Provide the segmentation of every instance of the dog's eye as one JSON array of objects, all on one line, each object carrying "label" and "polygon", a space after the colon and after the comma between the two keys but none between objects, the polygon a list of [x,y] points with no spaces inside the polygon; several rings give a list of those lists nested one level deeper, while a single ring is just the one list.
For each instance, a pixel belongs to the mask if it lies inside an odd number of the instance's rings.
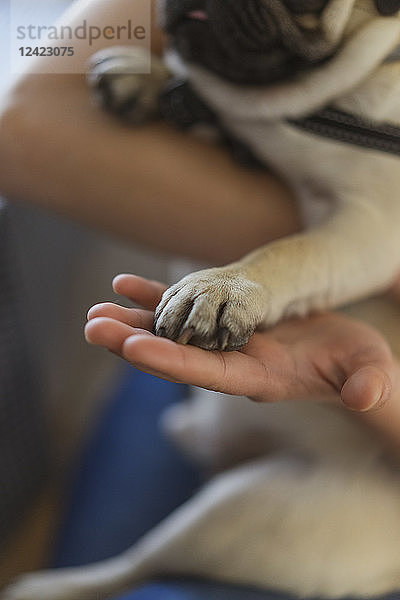
[{"label": "dog's eye", "polygon": [[393,15],[399,11],[400,11],[400,0],[375,0],[376,8],[381,14],[385,16],[389,16]]}]

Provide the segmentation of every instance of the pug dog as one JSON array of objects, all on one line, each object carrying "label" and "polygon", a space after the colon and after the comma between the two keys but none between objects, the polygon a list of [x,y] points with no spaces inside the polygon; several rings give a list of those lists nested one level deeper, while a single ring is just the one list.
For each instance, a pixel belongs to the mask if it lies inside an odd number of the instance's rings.
[{"label": "pug dog", "polygon": [[[166,63],[153,56],[151,77],[130,73],[139,59],[138,49],[108,50],[96,56],[89,79],[110,109],[137,124],[158,112],[158,96],[173,70],[186,78],[197,97],[204,101],[222,127],[246,145],[260,161],[272,167],[292,187],[303,209],[306,231],[261,247],[242,259],[225,267],[207,269],[187,276],[167,290],[156,312],[155,329],[160,336],[210,349],[233,350],[243,346],[258,327],[269,327],[282,318],[335,307],[374,293],[388,286],[400,267],[400,238],[397,233],[399,173],[398,153],[383,152],[399,119],[398,86],[400,61],[387,61],[400,43],[399,3],[343,0],[284,1],[280,0],[165,1],[163,12],[163,24],[172,41]],[[326,134],[334,121],[338,130],[335,142]],[[372,138],[382,136],[382,146],[375,150]],[[344,132],[348,118],[347,142]],[[315,206],[319,207],[317,220]]]},{"label": "pug dog", "polygon": [[[167,115],[172,110],[164,89],[173,72],[184,78],[183,96],[178,88],[177,120],[195,126],[203,119],[223,137],[240,141],[260,163],[269,165],[293,187],[304,213],[305,231],[266,245],[231,265],[192,273],[167,290],[155,314],[157,334],[207,349],[233,350],[244,345],[257,327],[267,327],[286,317],[338,306],[385,289],[400,269],[400,142],[400,1],[385,0],[165,0],[160,11],[172,43],[164,62],[154,56],[151,75],[137,74],[142,53],[136,48],[109,49],[93,57],[89,81],[108,109],[137,125],[158,115],[167,101]],[[267,406],[198,390],[188,404],[173,409],[164,418],[165,426],[183,447],[211,469],[235,452],[236,465],[212,478],[202,490],[121,556],[88,567],[27,575],[2,592],[1,600],[97,600],[110,597],[156,576],[190,575],[278,590],[302,597],[339,598],[345,596],[366,598],[400,589],[400,480],[398,469],[387,460],[383,443],[345,411],[325,404],[292,402]],[[243,462],[238,442],[255,437],[262,441],[258,458]]]}]

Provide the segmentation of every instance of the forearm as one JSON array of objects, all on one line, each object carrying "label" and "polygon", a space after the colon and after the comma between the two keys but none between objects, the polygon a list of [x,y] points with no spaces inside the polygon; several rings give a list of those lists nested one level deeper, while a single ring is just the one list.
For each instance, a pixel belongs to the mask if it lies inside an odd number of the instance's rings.
[{"label": "forearm", "polygon": [[[0,116],[0,193],[10,198],[38,204],[82,222],[159,250],[186,255],[215,263],[231,261],[269,240],[292,232],[299,227],[299,220],[291,194],[282,183],[267,174],[251,172],[238,167],[222,150],[171,129],[160,123],[138,129],[124,127],[93,104],[88,93],[83,75],[58,75],[26,74],[8,98],[8,106]],[[110,3],[92,0],[72,15],[71,21],[76,24],[82,20],[109,8]],[[131,0],[117,0],[115,5],[119,18],[125,18],[132,9]],[[161,51],[163,35],[153,26],[152,35],[152,51]],[[37,70],[38,63],[33,63],[32,71]],[[79,60],[88,58],[82,53]]]},{"label": "forearm", "polygon": [[159,124],[139,129],[127,129],[90,103],[83,77],[71,75],[34,75],[26,78],[14,93],[11,106],[0,124],[0,192],[11,199],[18,199],[39,204],[83,222],[161,250],[186,254],[202,259],[222,262],[236,258],[260,244],[296,229],[298,223],[291,196],[284,186],[270,176],[241,169],[220,150]]}]

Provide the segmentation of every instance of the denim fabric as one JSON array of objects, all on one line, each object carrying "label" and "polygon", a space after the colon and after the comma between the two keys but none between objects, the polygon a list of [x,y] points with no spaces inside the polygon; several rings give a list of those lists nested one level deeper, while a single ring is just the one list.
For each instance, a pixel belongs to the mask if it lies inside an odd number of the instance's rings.
[{"label": "denim fabric", "polygon": [[161,434],[158,424],[160,414],[165,407],[181,400],[186,391],[185,386],[173,384],[145,374],[127,367],[118,386],[113,395],[106,403],[106,408],[84,452],[72,485],[71,495],[63,526],[56,544],[53,563],[57,567],[71,566],[100,560],[120,553],[192,495],[200,483],[199,474]]},{"label": "denim fabric", "polygon": [[234,586],[213,582],[207,582],[195,580],[187,580],[185,581],[162,581],[147,585],[135,591],[122,596],[116,600],[296,600],[292,597],[273,592],[267,592],[239,586]]},{"label": "denim fabric", "polygon": [[[235,586],[211,582],[203,582],[194,580],[190,581],[163,581],[150,584],[122,596],[115,600],[296,600],[295,597],[272,591],[263,591],[245,587]],[[396,592],[379,600],[399,600],[400,596],[400,592]],[[358,600],[354,598],[342,599],[345,600]]]}]

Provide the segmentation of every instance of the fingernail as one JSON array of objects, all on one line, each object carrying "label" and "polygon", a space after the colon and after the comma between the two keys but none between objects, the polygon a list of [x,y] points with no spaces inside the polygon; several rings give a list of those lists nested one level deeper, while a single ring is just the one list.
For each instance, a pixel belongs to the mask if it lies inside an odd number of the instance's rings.
[{"label": "fingernail", "polygon": [[371,410],[378,410],[385,404],[390,394],[391,385],[389,379],[381,370],[369,366],[361,369],[350,377],[345,383],[342,389],[342,399],[345,406],[351,410],[357,412],[367,412]]},{"label": "fingernail", "polygon": [[370,409],[379,410],[385,405],[388,398],[388,390],[387,386],[383,385],[379,393],[378,392],[375,399],[368,408],[364,409],[367,410],[372,410]]}]

